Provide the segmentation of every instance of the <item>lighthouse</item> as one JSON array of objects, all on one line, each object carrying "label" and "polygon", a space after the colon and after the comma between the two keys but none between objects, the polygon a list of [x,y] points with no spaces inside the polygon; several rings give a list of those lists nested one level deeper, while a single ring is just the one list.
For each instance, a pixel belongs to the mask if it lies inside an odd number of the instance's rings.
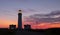
[{"label": "lighthouse", "polygon": [[18,13],[18,30],[22,30],[22,10],[19,10]]}]

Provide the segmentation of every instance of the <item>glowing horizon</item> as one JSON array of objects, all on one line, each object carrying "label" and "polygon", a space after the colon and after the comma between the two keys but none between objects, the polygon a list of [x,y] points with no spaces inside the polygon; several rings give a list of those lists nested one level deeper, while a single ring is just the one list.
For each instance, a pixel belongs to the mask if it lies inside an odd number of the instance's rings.
[{"label": "glowing horizon", "polygon": [[[48,29],[48,28],[60,28],[60,22],[57,22],[57,23],[55,22],[55,23],[48,23],[48,22],[45,23],[43,22],[39,24],[30,24],[30,22],[28,24],[31,25],[31,27],[32,29]],[[10,22],[10,21],[4,21],[3,19],[0,23],[3,22],[3,23],[7,23],[7,24],[2,24],[0,25],[0,28],[9,28],[9,25],[11,25],[11,22],[13,25],[16,25],[16,27],[18,27],[17,25],[18,25],[17,21],[14,21],[14,22],[13,21]],[[26,22],[21,22],[24,23],[22,24],[22,27],[25,28],[23,27],[24,25],[27,25],[25,24]],[[12,23],[15,23],[15,24]],[[8,23],[10,23],[8,24]],[[4,21],[4,22],[3,21]]]}]

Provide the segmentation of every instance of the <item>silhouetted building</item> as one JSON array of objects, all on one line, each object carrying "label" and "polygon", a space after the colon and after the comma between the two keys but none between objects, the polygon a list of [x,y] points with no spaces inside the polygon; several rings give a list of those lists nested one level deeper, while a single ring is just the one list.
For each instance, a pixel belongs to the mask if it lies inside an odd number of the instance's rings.
[{"label": "silhouetted building", "polygon": [[23,11],[19,10],[18,15],[18,30],[22,30],[22,12]]},{"label": "silhouetted building", "polygon": [[24,30],[30,30],[31,29],[31,25],[27,25],[29,24],[25,25],[24,26]]},{"label": "silhouetted building", "polygon": [[10,25],[9,26],[10,31],[11,30],[15,30],[16,29],[16,25],[12,25],[14,24]]}]

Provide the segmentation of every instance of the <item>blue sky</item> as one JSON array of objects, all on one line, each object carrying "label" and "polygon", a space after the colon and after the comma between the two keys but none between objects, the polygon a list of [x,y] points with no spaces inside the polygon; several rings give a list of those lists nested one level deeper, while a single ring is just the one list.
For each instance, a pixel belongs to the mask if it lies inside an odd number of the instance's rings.
[{"label": "blue sky", "polygon": [[46,14],[52,12],[50,11],[60,10],[60,0],[0,0],[0,17],[1,15],[0,19],[1,18],[5,16],[5,18],[7,18],[11,20],[11,19],[15,19],[13,20],[17,19],[18,10],[21,9],[23,10],[23,16],[28,16],[34,14]]}]

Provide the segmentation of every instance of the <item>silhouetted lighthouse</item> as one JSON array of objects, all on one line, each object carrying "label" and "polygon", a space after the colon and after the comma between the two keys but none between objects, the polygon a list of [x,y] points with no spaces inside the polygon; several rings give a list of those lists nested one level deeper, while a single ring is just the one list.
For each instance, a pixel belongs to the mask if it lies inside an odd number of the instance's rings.
[{"label": "silhouetted lighthouse", "polygon": [[23,11],[19,10],[18,15],[18,30],[22,30],[22,12]]}]

